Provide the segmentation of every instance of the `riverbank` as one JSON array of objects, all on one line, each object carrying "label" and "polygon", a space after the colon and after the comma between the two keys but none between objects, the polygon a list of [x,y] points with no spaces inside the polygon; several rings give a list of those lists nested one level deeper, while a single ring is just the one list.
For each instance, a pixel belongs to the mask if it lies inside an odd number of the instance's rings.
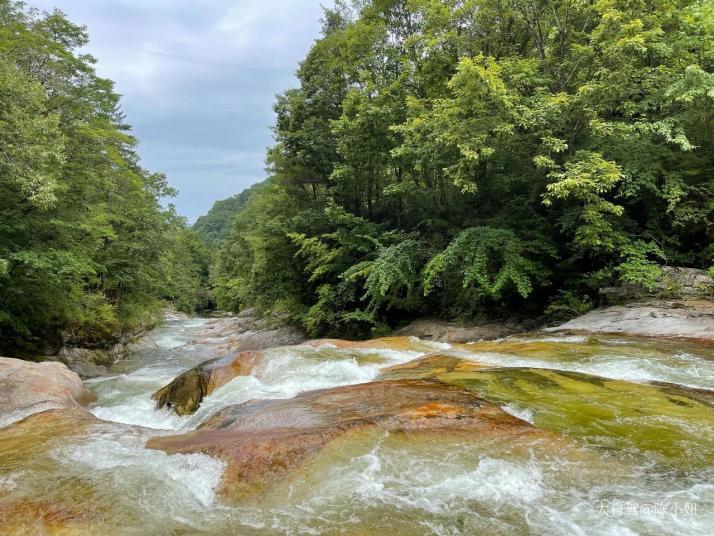
[{"label": "riverbank", "polygon": [[[115,534],[145,530],[217,535],[236,530],[242,534],[329,533],[337,526],[399,534],[467,532],[561,534],[564,527],[585,531],[707,534],[714,518],[714,403],[713,302],[698,300],[648,301],[600,308],[550,330],[501,335],[497,327],[419,324],[421,339],[409,333],[365,341],[305,340],[300,332],[248,311],[236,317],[191,318],[175,315],[133,343],[125,358],[108,366],[107,373],[84,382],[60,363],[39,364],[0,359],[0,389],[8,394],[0,408],[0,526],[7,534],[22,534],[26,528],[68,534]],[[601,509],[644,500],[664,505],[659,515],[601,516]],[[43,482],[60,483],[50,491]],[[683,508],[697,515],[681,516]]]},{"label": "riverbank", "polygon": [[[231,354],[225,343],[226,329],[235,319],[169,319],[105,376],[85,382],[98,401],[85,410],[81,404],[40,412],[0,428],[0,483],[4,533],[19,534],[28,527],[71,534],[123,534],[150,530],[155,533],[240,534],[329,533],[341,525],[356,530],[399,534],[468,532],[562,534],[564,527],[619,533],[675,530],[705,534],[714,521],[706,505],[713,504],[714,430],[714,355],[711,348],[684,342],[605,335],[523,334],[496,341],[442,343],[405,336],[357,342],[325,340]],[[194,368],[211,372],[204,397],[182,416],[166,408],[157,410],[150,396]],[[634,503],[644,498],[675,508],[698,508],[697,515],[686,517],[667,511],[656,516],[602,517],[599,504]]]}]

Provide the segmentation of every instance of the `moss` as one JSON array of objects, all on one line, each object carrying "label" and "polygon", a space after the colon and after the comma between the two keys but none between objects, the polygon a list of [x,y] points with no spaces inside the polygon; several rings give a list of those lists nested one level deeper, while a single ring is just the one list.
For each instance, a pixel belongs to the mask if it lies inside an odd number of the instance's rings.
[{"label": "moss", "polygon": [[[637,450],[642,454],[653,455],[659,460],[679,468],[704,467],[714,463],[714,409],[708,396],[688,388],[634,383],[574,372],[527,368],[487,368],[470,370],[453,364],[453,357],[442,362],[435,359],[420,362],[416,367],[398,367],[399,377],[408,377],[410,372],[420,379],[429,377],[473,391],[480,397],[496,404],[513,406],[533,413],[534,424],[538,427],[581,439],[590,445],[621,451]],[[396,373],[387,369],[385,377],[390,377]]]},{"label": "moss", "polygon": [[208,393],[208,388],[211,375],[210,371],[202,367],[197,367],[186,372],[178,377],[169,384],[152,395],[152,399],[156,400],[156,408],[160,409],[165,407],[172,410],[181,417],[195,413],[200,406],[203,399]]}]

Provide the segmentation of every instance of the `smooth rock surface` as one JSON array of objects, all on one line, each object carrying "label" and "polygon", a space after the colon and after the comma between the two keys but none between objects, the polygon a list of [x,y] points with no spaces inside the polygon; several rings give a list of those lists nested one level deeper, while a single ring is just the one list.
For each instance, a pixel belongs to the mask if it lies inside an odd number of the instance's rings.
[{"label": "smooth rock surface", "polygon": [[304,333],[296,327],[285,323],[283,319],[270,317],[264,318],[259,317],[255,311],[248,309],[235,316],[209,320],[203,332],[203,336],[195,340],[195,344],[206,344],[213,345],[227,353],[235,353],[298,344],[306,340]]},{"label": "smooth rock surface", "polygon": [[95,399],[94,394],[87,390],[79,376],[63,364],[55,362],[35,363],[16,359],[0,358],[0,426],[6,425],[32,414],[50,409],[74,408],[86,406]]},{"label": "smooth rock surface", "polygon": [[640,450],[665,459],[676,467],[698,468],[710,466],[714,461],[714,392],[667,384],[644,384],[600,377],[583,373],[534,368],[506,368],[490,367],[454,356],[434,354],[405,364],[383,369],[380,380],[431,379],[461,387],[490,402],[504,407],[540,428],[585,439],[589,442],[609,448],[635,444]]},{"label": "smooth rock surface", "polygon": [[438,320],[422,319],[413,322],[395,332],[395,336],[413,336],[429,340],[448,343],[463,343],[497,339],[526,331],[529,327],[514,321],[490,321],[481,323],[463,324]]},{"label": "smooth rock surface", "polygon": [[551,332],[563,331],[589,333],[617,334],[637,336],[687,339],[709,345],[714,344],[714,302],[709,300],[684,300],[680,301],[657,301],[639,302],[623,305],[600,308],[546,331]]},{"label": "smooth rock surface", "polygon": [[147,448],[163,450],[169,453],[202,453],[222,459],[227,465],[222,483],[222,493],[225,498],[236,499],[264,491],[273,483],[283,479],[304,461],[333,441],[354,432],[377,430],[415,434],[422,432],[449,434],[469,434],[475,437],[491,436],[501,438],[527,436],[540,437],[548,434],[537,430],[528,423],[510,415],[496,406],[477,397],[468,390],[439,383],[415,380],[378,382],[307,392],[287,400],[256,400],[223,409],[208,419],[195,431],[176,436],[152,438],[147,444]]}]

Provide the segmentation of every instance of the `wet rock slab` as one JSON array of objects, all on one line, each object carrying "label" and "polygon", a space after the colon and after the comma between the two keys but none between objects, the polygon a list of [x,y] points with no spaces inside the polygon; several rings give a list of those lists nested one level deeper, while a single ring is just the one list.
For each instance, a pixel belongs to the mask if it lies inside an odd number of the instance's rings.
[{"label": "wet rock slab", "polygon": [[475,437],[517,438],[523,436],[541,436],[548,433],[539,431],[526,422],[506,413],[497,406],[479,398],[466,389],[436,382],[416,380],[379,382],[308,392],[288,400],[256,400],[223,409],[208,419],[195,431],[180,435],[152,438],[146,447],[172,453],[202,453],[224,460],[227,465],[222,484],[222,496],[235,500],[267,489],[271,484],[282,480],[304,461],[333,441],[353,433],[376,430],[417,435],[421,433],[466,434]]},{"label": "wet rock slab", "polygon": [[405,364],[383,369],[379,379],[429,378],[469,390],[479,397],[528,417],[538,428],[582,439],[597,446],[625,451],[634,447],[652,459],[679,468],[700,468],[714,465],[714,392],[668,384],[650,384],[611,379],[578,372],[519,367],[509,368],[491,367],[447,355],[431,355]]},{"label": "wet rock slab", "polygon": [[261,317],[250,308],[237,315],[228,317],[209,320],[204,329],[201,337],[195,340],[195,344],[209,344],[224,352],[234,354],[239,352],[261,350],[282,346],[298,344],[305,341],[305,335],[300,329],[287,323],[285,319],[277,317]]},{"label": "wet rock slab", "polygon": [[204,398],[236,377],[253,374],[266,357],[271,353],[289,351],[317,358],[321,350],[335,357],[333,351],[344,352],[355,352],[355,358],[361,361],[373,360],[382,361],[378,354],[382,350],[410,351],[416,354],[432,352],[434,344],[411,337],[387,337],[364,341],[353,341],[334,339],[323,339],[308,341],[302,344],[275,348],[263,351],[248,351],[204,362],[180,375],[169,384],[153,394],[157,409],[167,408],[182,416],[193,414],[198,410]]}]

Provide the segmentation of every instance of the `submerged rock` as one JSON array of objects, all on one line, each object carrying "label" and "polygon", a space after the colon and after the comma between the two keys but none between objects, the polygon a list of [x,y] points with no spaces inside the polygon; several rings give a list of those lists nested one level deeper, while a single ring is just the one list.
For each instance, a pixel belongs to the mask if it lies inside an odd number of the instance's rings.
[{"label": "submerged rock", "polygon": [[484,368],[488,368],[490,366],[466,360],[453,355],[443,354],[430,354],[421,358],[405,363],[381,369],[380,378],[386,380],[409,379],[423,379],[434,378],[440,374],[459,372],[470,372]]},{"label": "submerged rock", "polygon": [[477,397],[466,389],[435,382],[411,380],[378,382],[307,392],[287,400],[256,400],[225,408],[206,420],[198,430],[177,436],[159,437],[150,439],[146,447],[172,453],[202,453],[224,460],[227,465],[222,483],[222,494],[229,499],[238,499],[254,493],[264,491],[272,484],[282,480],[304,461],[333,441],[352,433],[376,430],[417,434],[424,432],[446,434],[466,434],[472,437],[492,436],[502,438],[527,436],[540,437],[548,434],[537,430],[526,422],[510,415],[494,405]]},{"label": "submerged rock", "polygon": [[9,473],[19,465],[18,461],[24,461],[31,460],[47,452],[56,446],[65,443],[74,438],[84,436],[91,425],[101,422],[88,411],[81,408],[64,408],[62,409],[52,409],[33,414],[9,425],[0,429],[0,474],[5,472]]},{"label": "submerged rock", "polygon": [[[74,448],[79,448],[94,437],[111,432],[116,436],[125,434],[134,427],[99,420],[87,410],[79,408],[45,410],[0,429],[0,535],[84,535],[134,533],[121,524],[106,526],[114,517],[112,511],[121,500],[117,498],[119,481],[111,479],[93,481],[93,476],[70,470],[66,455]],[[112,500],[100,500],[103,496]],[[132,518],[125,515],[124,520]]]},{"label": "submerged rock", "polygon": [[706,300],[691,300],[687,301],[653,301],[614,306],[597,309],[563,324],[546,330],[550,332],[564,331],[572,332],[615,334],[651,337],[676,338],[708,345],[714,345],[714,301]]},{"label": "submerged rock", "polygon": [[0,358],[0,427],[35,413],[55,408],[72,408],[86,406],[95,399],[94,394],[87,390],[79,376],[63,364],[55,362],[36,363],[8,358]]}]

